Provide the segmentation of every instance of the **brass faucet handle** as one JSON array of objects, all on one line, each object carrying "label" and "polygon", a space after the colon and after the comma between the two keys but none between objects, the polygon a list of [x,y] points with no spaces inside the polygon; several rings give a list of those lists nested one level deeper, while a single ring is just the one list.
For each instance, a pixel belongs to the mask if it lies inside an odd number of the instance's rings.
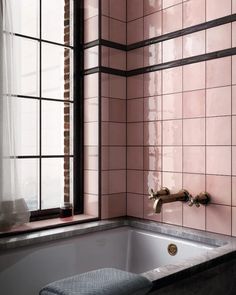
[{"label": "brass faucet handle", "polygon": [[149,192],[149,199],[153,199],[155,200],[160,196],[169,195],[170,193],[169,189],[165,187],[162,188],[158,191],[156,192],[155,193],[153,189],[150,189]]},{"label": "brass faucet handle", "polygon": [[199,208],[201,204],[203,205],[207,205],[209,203],[210,199],[210,195],[206,192],[201,192],[200,194],[194,197],[191,197],[188,204],[191,208],[194,205]]}]

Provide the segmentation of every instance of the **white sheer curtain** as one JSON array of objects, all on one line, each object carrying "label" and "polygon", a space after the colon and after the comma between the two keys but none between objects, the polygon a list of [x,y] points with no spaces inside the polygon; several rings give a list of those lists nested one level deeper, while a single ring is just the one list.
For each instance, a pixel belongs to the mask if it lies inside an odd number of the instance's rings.
[{"label": "white sheer curtain", "polygon": [[15,225],[22,224],[29,221],[30,214],[23,196],[19,195],[20,190],[18,180],[18,171],[16,155],[15,136],[15,124],[14,120],[17,109],[17,100],[12,100],[12,92],[14,88],[15,75],[14,74],[14,51],[12,29],[10,0],[0,0],[0,67],[1,71],[0,80],[0,231],[7,229]]}]

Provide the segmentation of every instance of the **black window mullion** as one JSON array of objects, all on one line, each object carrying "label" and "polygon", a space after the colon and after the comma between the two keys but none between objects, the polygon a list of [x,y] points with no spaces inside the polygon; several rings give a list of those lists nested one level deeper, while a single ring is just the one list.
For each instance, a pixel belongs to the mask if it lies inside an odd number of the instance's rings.
[{"label": "black window mullion", "polygon": [[41,40],[42,36],[42,0],[39,0],[39,26],[39,157],[40,155],[39,160],[39,210],[43,209],[42,208],[42,157],[41,159],[42,153],[42,99],[41,101],[42,93],[42,44]]}]

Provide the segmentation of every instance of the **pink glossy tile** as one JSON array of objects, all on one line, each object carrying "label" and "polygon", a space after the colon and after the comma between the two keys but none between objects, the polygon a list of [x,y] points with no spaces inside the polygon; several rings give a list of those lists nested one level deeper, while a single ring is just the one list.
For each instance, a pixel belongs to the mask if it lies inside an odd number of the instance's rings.
[{"label": "pink glossy tile", "polygon": [[161,120],[162,111],[161,108],[161,96],[155,96],[153,97],[148,97],[144,98],[144,121],[152,121]]},{"label": "pink glossy tile", "polygon": [[124,122],[126,122],[126,101],[121,99],[107,98],[103,97],[102,100],[102,121]]},{"label": "pink glossy tile", "polygon": [[102,15],[110,16],[109,15],[109,1],[111,0],[102,0],[101,3]]},{"label": "pink glossy tile", "polygon": [[161,145],[161,134],[162,130],[161,126],[161,122],[157,121],[159,122],[144,122],[143,126],[144,130],[144,145]]},{"label": "pink glossy tile", "polygon": [[162,179],[163,179],[162,184],[163,182],[163,187],[167,187],[170,191],[170,193],[174,193],[180,191],[182,188],[182,174],[180,173],[167,172],[163,172]]},{"label": "pink glossy tile", "polygon": [[144,67],[143,66],[143,48],[139,48],[131,51],[128,51],[127,56],[127,70],[131,70]]},{"label": "pink glossy tile", "polygon": [[95,47],[94,47],[84,50],[84,69],[89,69],[95,67],[99,66],[98,65],[98,46],[97,46]]},{"label": "pink glossy tile", "polygon": [[124,123],[104,122],[102,124],[102,145],[121,146],[126,145],[126,124]]},{"label": "pink glossy tile", "polygon": [[234,146],[232,146],[232,175],[236,176],[236,147]]},{"label": "pink glossy tile", "polygon": [[236,115],[236,86],[232,86],[232,114],[235,115]]},{"label": "pink glossy tile", "polygon": [[207,88],[215,87],[226,86],[231,84],[231,57],[224,57],[226,58],[221,58],[213,60],[208,61],[205,63],[207,63],[206,67],[207,69],[206,73],[207,83]]},{"label": "pink glossy tile", "polygon": [[127,191],[128,193],[132,193],[143,194],[143,171],[131,170],[127,170]]},{"label": "pink glossy tile", "polygon": [[85,21],[87,19],[98,15],[98,0],[87,0],[86,2],[85,0],[84,7],[84,17]]},{"label": "pink glossy tile", "polygon": [[[232,236],[236,237],[236,207],[232,207]],[[236,12],[236,7],[235,10]]]},{"label": "pink glossy tile", "polygon": [[109,33],[110,21],[108,17],[104,16],[102,16],[101,33],[103,39],[108,40],[109,40],[109,35],[110,35]]},{"label": "pink glossy tile", "polygon": [[143,4],[144,6],[144,15],[147,15],[158,11],[162,9],[162,1],[160,0],[145,0]]},{"label": "pink glossy tile", "polygon": [[223,0],[225,1],[219,0],[206,0],[206,19],[207,21],[222,17],[231,14],[231,0]]},{"label": "pink glossy tile", "polygon": [[187,173],[205,173],[205,147],[198,146],[194,146],[188,147],[187,146],[183,148],[183,171]]},{"label": "pink glossy tile", "polygon": [[89,123],[84,123],[84,145],[87,146],[97,146],[98,144],[98,123],[96,122],[93,122]]},{"label": "pink glossy tile", "polygon": [[162,86],[162,75],[161,71],[157,71],[145,74],[144,75],[144,95],[145,97],[152,96],[160,95],[161,94]]},{"label": "pink glossy tile", "polygon": [[90,75],[86,75],[84,78],[84,98],[88,98],[97,97],[98,95],[98,74],[92,74]]},{"label": "pink glossy tile", "polygon": [[195,91],[185,92],[183,94],[183,118],[189,118],[204,117],[205,115],[205,90],[199,90]]},{"label": "pink glossy tile", "polygon": [[180,3],[184,1],[182,0],[163,0],[163,9],[168,8],[168,7],[173,6],[177,4],[181,4]]},{"label": "pink glossy tile", "polygon": [[209,145],[231,145],[231,118],[232,117],[229,116],[225,117],[219,117],[207,118],[206,121],[206,144]]},{"label": "pink glossy tile", "polygon": [[139,146],[143,145],[143,123],[128,123],[127,126],[127,145],[130,146]]},{"label": "pink glossy tile", "polygon": [[86,146],[84,148],[84,169],[87,170],[98,170],[98,147]]},{"label": "pink glossy tile", "polygon": [[161,220],[161,216],[163,215],[159,214],[155,214],[154,212],[153,205],[153,200],[149,200],[147,195],[145,195],[144,198],[144,219],[160,222]]},{"label": "pink glossy tile", "polygon": [[236,0],[232,0],[232,13],[236,13]]},{"label": "pink glossy tile", "polygon": [[86,170],[84,172],[84,193],[87,194],[92,194],[97,195],[98,193],[98,171]]},{"label": "pink glossy tile", "polygon": [[209,231],[222,234],[231,235],[231,207],[229,206],[218,205],[210,204],[212,205],[206,207],[206,230]]},{"label": "pink glossy tile", "polygon": [[126,170],[112,170],[110,171],[102,171],[102,194],[107,194],[122,193],[126,192]]},{"label": "pink glossy tile", "polygon": [[219,26],[206,30],[206,51],[207,53],[224,49],[231,48],[231,24],[227,24],[225,25]]},{"label": "pink glossy tile", "polygon": [[163,114],[163,118],[164,120],[173,119],[178,119],[182,118],[182,93],[175,93],[177,94],[173,94],[165,95],[163,97],[163,111],[162,109]]},{"label": "pink glossy tile", "polygon": [[127,169],[130,169],[143,170],[143,147],[127,147]]},{"label": "pink glossy tile", "polygon": [[126,44],[126,23],[110,18],[110,41],[117,42],[117,43]]},{"label": "pink glossy tile", "polygon": [[187,91],[201,89],[205,88],[205,62],[202,62],[198,63],[187,65],[183,67],[183,85],[184,91]]},{"label": "pink glossy tile", "polygon": [[132,21],[127,24],[127,44],[130,44],[138,42],[143,40],[143,18],[142,18],[140,19],[139,19]]},{"label": "pink glossy tile", "polygon": [[211,175],[207,175],[206,178],[206,190],[211,196],[211,203],[219,204],[224,205],[231,205],[231,176],[225,176]]},{"label": "pink glossy tile", "polygon": [[120,98],[125,100],[126,98],[126,78],[124,77],[119,76],[115,75],[110,75],[109,84],[109,97],[116,98]]},{"label": "pink glossy tile", "polygon": [[[102,219],[113,218],[123,216],[127,215],[126,214],[126,195],[124,194],[114,194],[112,195],[103,195],[101,199],[101,208],[102,206],[101,215]],[[116,206],[113,205],[116,204]]]},{"label": "pink glossy tile", "polygon": [[236,47],[236,22],[233,22],[232,25],[232,47]]},{"label": "pink glossy tile", "polygon": [[206,116],[216,116],[227,115],[231,115],[231,87],[222,87],[218,88],[206,89]]},{"label": "pink glossy tile", "polygon": [[187,119],[183,120],[183,144],[186,145],[205,145],[205,119],[203,118],[198,118],[194,119]]},{"label": "pink glossy tile", "polygon": [[163,145],[167,145],[171,146],[180,145],[182,144],[182,120],[173,120],[169,121],[163,121]]},{"label": "pink glossy tile", "polygon": [[163,94],[168,94],[180,92],[182,91],[182,67],[175,67],[177,68],[172,68],[164,70],[163,71],[162,80],[163,78]]},{"label": "pink glossy tile", "polygon": [[236,206],[236,177],[232,177],[232,206]]},{"label": "pink glossy tile", "polygon": [[200,206],[198,209],[196,206],[190,207],[189,208],[188,204],[183,204],[183,226],[195,229],[201,230],[205,230],[205,210],[206,210],[204,206]]},{"label": "pink glossy tile", "polygon": [[94,16],[96,17],[92,17],[84,21],[84,42],[87,43],[95,40],[98,39],[98,16]]},{"label": "pink glossy tile", "polygon": [[178,37],[178,38],[171,39],[163,42],[162,44],[163,48],[163,62],[166,62],[181,59],[182,57],[182,37]]},{"label": "pink glossy tile", "polygon": [[[125,170],[126,168],[126,147],[102,147],[102,170],[111,170],[115,169],[120,170]],[[90,160],[92,161],[94,158],[94,157]]]},{"label": "pink glossy tile", "polygon": [[127,99],[134,98],[143,97],[143,75],[138,75],[136,76],[128,77],[127,80]]},{"label": "pink glossy tile", "polygon": [[190,34],[183,36],[183,57],[185,58],[193,56],[200,55],[205,53],[205,31],[201,31],[191,34]]},{"label": "pink glossy tile", "polygon": [[230,175],[231,173],[231,148],[229,147],[215,146],[210,146],[206,147],[206,174],[223,175]]},{"label": "pink glossy tile", "polygon": [[236,145],[236,116],[232,116],[232,145]]},{"label": "pink glossy tile", "polygon": [[163,217],[162,219],[164,223],[167,223],[177,225],[182,225],[182,204],[181,202],[177,202],[175,203],[163,204],[162,213],[163,211]]},{"label": "pink glossy tile", "polygon": [[84,197],[84,214],[89,215],[96,217],[98,217],[99,213],[98,214],[99,206],[99,202],[98,197],[97,195],[93,195],[85,194]]},{"label": "pink glossy tile", "polygon": [[163,11],[163,34],[170,33],[168,32],[176,31],[182,29],[182,4],[174,6],[173,6],[164,10]]},{"label": "pink glossy tile", "polygon": [[107,67],[109,67],[110,51],[110,48],[103,46],[102,46],[101,50],[102,58],[101,56],[102,61],[100,62],[102,62],[102,66]]},{"label": "pink glossy tile", "polygon": [[205,187],[205,175],[201,174],[196,174],[184,173],[183,176],[183,186],[188,192],[194,196],[199,194],[201,192],[206,190]]},{"label": "pink glossy tile", "polygon": [[114,0],[110,0],[110,17],[126,22],[126,0],[118,0],[120,1]]},{"label": "pink glossy tile", "polygon": [[206,15],[205,6],[205,1],[207,0],[191,0],[183,3],[183,22],[184,28],[196,25],[205,22],[205,13]]},{"label": "pink glossy tile", "polygon": [[109,51],[109,63],[111,68],[119,69],[122,70],[126,70],[126,53],[123,51],[112,48],[110,48]]},{"label": "pink glossy tile", "polygon": [[131,99],[127,101],[127,122],[138,122],[143,121],[143,99],[141,98],[139,99]]},{"label": "pink glossy tile", "polygon": [[162,159],[163,171],[168,172],[168,171],[173,172],[182,172],[182,147],[163,147],[163,157]]},{"label": "pink glossy tile", "polygon": [[236,56],[232,56],[232,84],[236,84]]},{"label": "pink glossy tile", "polygon": [[155,191],[159,190],[161,188],[162,174],[161,172],[151,171],[144,171],[144,177],[143,182],[144,182],[143,186],[144,190],[144,194],[149,194],[151,188],[152,189]]},{"label": "pink glossy tile", "polygon": [[[129,21],[143,17],[143,0],[128,0],[127,3],[127,20],[129,23]],[[115,1],[119,2],[116,0],[115,0]]]},{"label": "pink glossy tile", "polygon": [[161,43],[157,43],[149,46],[146,46],[142,49],[144,49],[144,67],[152,65],[154,65],[158,64],[162,62],[162,48]]},{"label": "pink glossy tile", "polygon": [[144,147],[144,170],[153,170],[160,171],[161,169],[161,159],[162,155],[161,151],[161,147]]},{"label": "pink glossy tile", "polygon": [[148,39],[159,36],[162,34],[162,14],[161,12],[157,12],[155,13],[154,13],[144,17],[144,39]]},{"label": "pink glossy tile", "polygon": [[108,74],[102,73],[101,76],[101,95],[105,97],[109,97],[109,87],[110,75]]},{"label": "pink glossy tile", "polygon": [[84,100],[84,122],[98,122],[98,98],[89,98]]},{"label": "pink glossy tile", "polygon": [[127,194],[127,216],[130,216],[139,218],[143,218],[143,195],[133,194],[129,194],[131,193]]}]

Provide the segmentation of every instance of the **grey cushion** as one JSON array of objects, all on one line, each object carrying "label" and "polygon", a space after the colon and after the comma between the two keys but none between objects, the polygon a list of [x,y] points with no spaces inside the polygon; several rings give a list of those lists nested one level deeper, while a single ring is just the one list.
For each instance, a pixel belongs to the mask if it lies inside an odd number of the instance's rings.
[{"label": "grey cushion", "polygon": [[66,278],[52,283],[46,286],[40,291],[40,295],[107,295],[142,295],[147,293],[152,287],[152,283],[146,278],[140,275],[134,274],[116,269],[110,268],[105,268],[92,271],[78,275]]}]

